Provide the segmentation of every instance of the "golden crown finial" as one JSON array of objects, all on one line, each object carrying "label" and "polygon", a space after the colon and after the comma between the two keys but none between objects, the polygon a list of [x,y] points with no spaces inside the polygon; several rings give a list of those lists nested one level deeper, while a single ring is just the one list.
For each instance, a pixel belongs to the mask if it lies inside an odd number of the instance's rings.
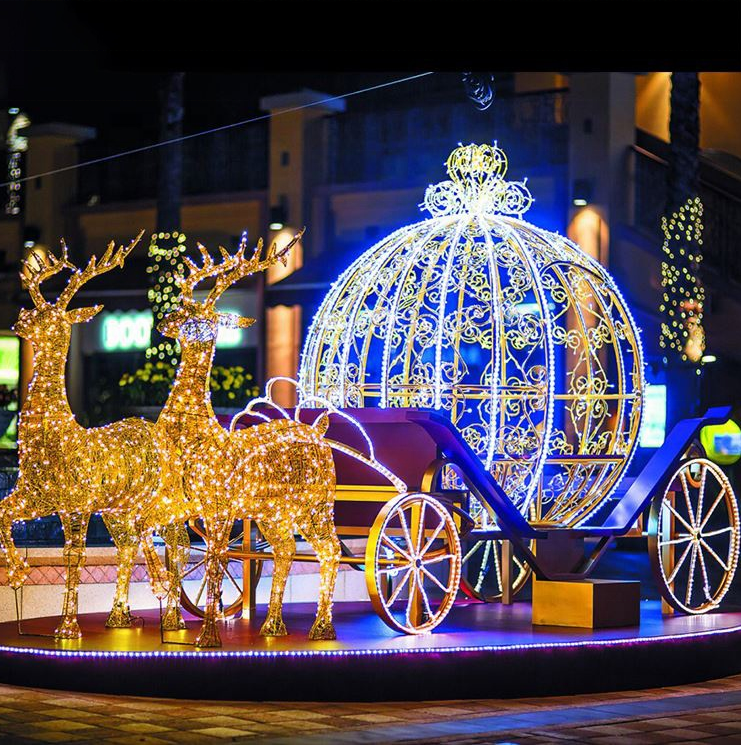
[{"label": "golden crown finial", "polygon": [[496,143],[477,145],[461,145],[452,151],[445,164],[450,180],[428,186],[422,208],[427,210],[435,217],[463,214],[478,214],[489,217],[497,214],[521,216],[532,204],[533,198],[526,186],[526,179],[521,182],[508,182],[503,179],[507,169],[507,156]]}]

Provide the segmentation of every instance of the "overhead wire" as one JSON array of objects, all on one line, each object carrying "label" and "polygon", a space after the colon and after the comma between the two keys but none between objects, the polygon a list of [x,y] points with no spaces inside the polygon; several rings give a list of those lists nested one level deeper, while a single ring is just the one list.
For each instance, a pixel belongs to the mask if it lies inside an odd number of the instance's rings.
[{"label": "overhead wire", "polygon": [[189,134],[140,147],[85,161],[80,163],[51,170],[0,183],[0,188],[19,183],[30,181],[39,178],[51,176],[61,173],[151,150],[215,133],[239,127],[291,113],[377,90],[408,82],[434,74],[434,71],[428,71],[346,93],[328,97],[312,102],[279,110],[236,122]]}]

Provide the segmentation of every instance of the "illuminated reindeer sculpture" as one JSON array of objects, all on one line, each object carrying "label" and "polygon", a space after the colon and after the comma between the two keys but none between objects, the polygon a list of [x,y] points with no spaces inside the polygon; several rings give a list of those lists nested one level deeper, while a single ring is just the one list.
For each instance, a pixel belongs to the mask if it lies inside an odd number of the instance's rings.
[{"label": "illuminated reindeer sculpture", "polygon": [[[302,534],[316,552],[320,563],[320,594],[316,619],[310,633],[310,639],[335,639],[332,621],[332,600],[341,550],[334,526],[335,472],[331,451],[323,437],[329,422],[324,415],[312,426],[291,420],[280,420],[229,433],[217,421],[210,402],[209,381],[219,326],[249,327],[255,320],[218,312],[214,306],[224,291],[242,278],[264,270],[283,260],[301,233],[279,252],[274,244],[262,257],[262,241],[250,257],[245,257],[245,239],[234,256],[221,249],[222,261],[217,265],[203,246],[198,245],[204,261],[201,267],[186,258],[189,275],[179,279],[183,304],[159,323],[160,332],[179,341],[183,354],[175,382],[158,422],[174,442],[180,457],[187,508],[191,517],[202,517],[208,534],[205,562],[207,587],[206,615],[195,645],[203,647],[221,646],[216,622],[230,531],[236,518],[254,518],[274,552],[274,572],[268,614],[260,633],[274,637],[287,633],[282,617],[283,593],[295,550],[295,532]],[[194,301],[194,288],[206,279],[214,279],[214,286],[203,301]]]},{"label": "illuminated reindeer sculpture", "polygon": [[[64,242],[62,257],[31,255],[20,275],[35,305],[34,310],[21,309],[14,331],[32,343],[34,352],[34,372],[19,418],[19,477],[13,492],[0,503],[0,543],[7,554],[9,584],[16,590],[22,586],[30,569],[12,541],[12,523],[58,513],[64,530],[66,578],[62,621],[55,631],[56,638],[79,638],[80,632],[77,617],[79,576],[84,565],[86,533],[91,513],[101,512],[118,550],[118,574],[114,602],[106,626],[125,627],[132,625],[128,602],[128,589],[135,556],[141,542],[149,545],[150,562],[154,553],[150,534],[142,532],[144,507],[168,500],[173,506],[182,495],[181,481],[166,437],[154,424],[135,417],[88,430],[77,423],[66,398],[65,367],[73,324],[87,322],[102,309],[100,305],[68,311],[67,306],[79,289],[93,278],[121,266],[141,237],[141,233],[129,246],[116,249],[112,241],[99,262],[94,255],[82,271],[70,263]],[[65,269],[73,272],[55,304],[46,301],[40,289],[42,283]],[[146,517],[150,524],[159,520],[152,511]]]}]

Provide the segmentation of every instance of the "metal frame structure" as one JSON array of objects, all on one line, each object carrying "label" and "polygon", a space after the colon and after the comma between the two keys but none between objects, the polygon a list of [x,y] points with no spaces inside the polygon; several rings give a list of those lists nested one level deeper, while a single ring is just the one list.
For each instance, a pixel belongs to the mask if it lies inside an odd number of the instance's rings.
[{"label": "metal frame structure", "polygon": [[[342,564],[364,571],[373,608],[392,629],[407,633],[429,632],[444,620],[460,588],[468,595],[464,561],[468,547],[481,542],[496,543],[500,551],[495,562],[505,604],[511,602],[525,568],[544,580],[580,580],[589,576],[613,538],[645,534],[636,528],[644,512],[652,510],[647,531],[651,560],[666,607],[686,613],[704,613],[717,607],[729,586],[737,567],[740,537],[738,508],[730,485],[716,465],[692,453],[702,427],[727,421],[730,408],[709,409],[704,416],[680,421],[602,521],[575,527],[524,517],[452,423],[435,411],[401,409],[353,409],[348,411],[374,433],[374,439],[404,470],[411,491],[405,493],[371,478],[363,484],[363,471],[339,467],[335,523],[340,538],[367,538],[365,553],[356,556],[345,543]],[[254,614],[259,567],[273,556],[256,544],[255,532],[247,529],[243,546],[229,551],[229,560],[244,562],[243,576],[247,578],[241,597],[224,610],[224,614]],[[464,488],[446,489],[442,483],[446,469],[454,470]],[[407,448],[413,431],[425,433],[429,447]],[[491,519],[485,529],[470,506],[482,507]],[[313,554],[297,553],[297,561],[317,561]],[[711,580],[712,566],[721,567],[720,578]],[[676,508],[678,494],[686,504],[686,511]],[[300,413],[310,419],[318,413],[308,408]],[[585,539],[597,540],[588,550]],[[677,589],[683,574],[690,577]],[[194,610],[192,600],[185,607]]]}]

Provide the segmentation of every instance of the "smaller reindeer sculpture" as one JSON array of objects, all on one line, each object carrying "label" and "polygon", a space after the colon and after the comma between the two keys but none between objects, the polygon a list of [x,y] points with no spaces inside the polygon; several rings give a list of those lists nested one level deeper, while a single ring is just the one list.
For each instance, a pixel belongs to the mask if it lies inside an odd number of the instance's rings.
[{"label": "smaller reindeer sculpture", "polygon": [[[221,248],[222,262],[216,264],[206,249],[199,245],[203,261],[200,267],[187,258],[189,275],[180,279],[182,305],[160,322],[159,331],[179,341],[183,353],[173,389],[158,421],[175,443],[183,476],[188,515],[204,519],[208,537],[206,556],[207,598],[204,623],[195,644],[204,648],[222,644],[216,622],[230,532],[236,518],[253,518],[274,550],[275,566],[268,615],[260,633],[273,637],[287,633],[282,617],[283,593],[295,551],[295,533],[300,533],[317,553],[320,564],[320,595],[315,623],[310,632],[311,639],[335,639],[331,609],[341,549],[334,526],[335,472],[331,451],[323,436],[329,423],[324,415],[313,426],[291,420],[280,420],[229,433],[217,421],[210,402],[209,381],[219,326],[250,326],[255,320],[218,312],[215,306],[224,291],[244,277],[266,270],[280,260],[284,261],[289,250],[300,238],[301,233],[279,252],[274,243],[262,257],[262,241],[250,257],[245,256],[245,239],[234,256]],[[211,278],[215,283],[203,301],[194,300],[194,290],[199,284]]]},{"label": "smaller reindeer sculpture", "polygon": [[[84,564],[86,532],[91,513],[101,512],[118,550],[119,568],[114,603],[107,625],[117,627],[132,625],[128,602],[128,586],[137,549],[141,543],[149,544],[148,555],[152,556],[151,536],[143,531],[144,522],[158,522],[151,505],[167,499],[176,517],[178,500],[182,498],[182,481],[175,469],[176,459],[163,432],[144,419],[132,418],[88,430],[77,423],[66,398],[65,367],[73,324],[90,321],[103,307],[99,306],[68,310],[68,303],[86,282],[122,264],[139,240],[142,233],[129,246],[116,249],[112,241],[99,262],[94,255],[82,271],[70,263],[65,243],[61,257],[31,255],[20,275],[36,307],[31,310],[21,309],[14,331],[33,345],[34,372],[19,418],[19,476],[15,489],[0,504],[0,544],[7,555],[9,584],[16,590],[22,586],[30,569],[12,541],[12,523],[58,513],[64,528],[66,579],[62,618],[54,636],[69,639],[81,636],[77,616],[79,575]],[[46,301],[41,291],[41,284],[66,269],[72,273],[55,304]],[[166,578],[154,571],[160,568],[152,564],[150,575],[161,584]]]}]

